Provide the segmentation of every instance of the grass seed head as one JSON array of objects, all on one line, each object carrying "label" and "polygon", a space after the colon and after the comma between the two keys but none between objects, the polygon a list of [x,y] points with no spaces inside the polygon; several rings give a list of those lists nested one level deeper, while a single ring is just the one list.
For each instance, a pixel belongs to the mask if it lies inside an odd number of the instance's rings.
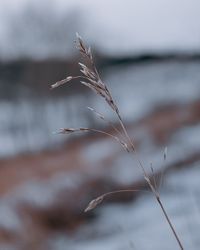
[{"label": "grass seed head", "polygon": [[88,205],[84,211],[85,212],[87,212],[94,209],[95,208],[103,201],[104,197],[104,195],[103,195],[101,196],[100,196],[97,198],[91,201]]}]

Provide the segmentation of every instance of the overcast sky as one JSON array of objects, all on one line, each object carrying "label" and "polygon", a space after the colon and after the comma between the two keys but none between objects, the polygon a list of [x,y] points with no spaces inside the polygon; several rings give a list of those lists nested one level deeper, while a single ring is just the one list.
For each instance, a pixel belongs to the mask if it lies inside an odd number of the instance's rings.
[{"label": "overcast sky", "polygon": [[[17,57],[21,55],[36,57],[42,57],[68,55],[71,53],[70,46],[72,46],[72,38],[76,30],[87,38],[88,42],[98,47],[98,49],[111,54],[121,53],[122,54],[137,54],[149,52],[157,53],[180,52],[189,52],[200,51],[200,0],[112,0],[42,0],[0,0],[0,57]],[[27,5],[35,10],[38,16],[43,15],[49,17],[41,21],[47,23],[38,27],[33,15],[33,25],[30,25],[31,20],[19,21]],[[70,12],[72,13],[68,28],[63,24],[61,20],[67,18]],[[65,42],[65,36],[58,34],[58,30],[63,30],[63,34],[67,33]],[[51,27],[57,32],[51,31]],[[44,30],[39,32],[44,26]],[[59,25],[58,29],[55,25]],[[71,30],[69,28],[73,26]]]}]

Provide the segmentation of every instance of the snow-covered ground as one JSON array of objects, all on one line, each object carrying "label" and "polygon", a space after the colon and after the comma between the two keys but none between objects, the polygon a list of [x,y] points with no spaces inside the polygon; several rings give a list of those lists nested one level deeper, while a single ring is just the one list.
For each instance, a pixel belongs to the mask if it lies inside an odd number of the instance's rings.
[{"label": "snow-covered ground", "polygon": [[[177,244],[161,212],[154,199],[151,195],[144,195],[132,204],[120,205],[108,205],[98,210],[98,219],[80,228],[79,232],[71,239],[64,235],[58,235],[52,238],[49,243],[49,249],[64,250],[67,245],[71,250],[91,250],[101,250],[105,249],[114,250],[130,249],[151,250],[160,249],[164,250],[179,249]],[[167,176],[167,182],[162,193],[162,199],[164,203],[179,236],[184,245],[184,249],[198,250],[200,243],[199,237],[200,223],[199,182],[199,178],[194,178],[194,176],[200,176],[199,162],[190,168],[181,172],[174,173]]]},{"label": "snow-covered ground", "polygon": [[[162,214],[151,193],[146,192],[141,194],[136,201],[124,204],[104,204],[96,208],[97,218],[81,225],[78,230],[71,234],[60,232],[52,233],[50,237],[44,240],[44,249],[50,249],[63,250],[67,247],[71,250],[91,250],[102,250],[107,249],[112,250],[133,249],[150,250],[161,249],[165,250],[178,249],[177,245]],[[134,162],[127,154],[118,150],[117,155],[114,160],[110,161],[110,165],[105,166],[106,158],[111,157],[117,147],[111,146],[110,141],[104,140],[104,146],[105,151],[101,153],[101,140],[96,140],[96,147],[97,152],[89,150],[95,146],[92,142],[82,147],[82,157],[84,156],[88,163],[89,172],[85,176],[75,168],[71,172],[56,174],[50,180],[40,180],[36,178],[28,181],[19,186],[9,194],[1,198],[0,209],[0,228],[19,235],[19,243],[24,230],[23,221],[19,213],[20,203],[37,209],[46,208],[56,203],[57,196],[65,190],[65,199],[71,198],[65,202],[78,202],[78,206],[81,212],[84,209],[82,201],[70,196],[71,191],[75,190],[83,184],[87,178],[95,178],[102,174],[108,179],[125,185],[141,179],[141,174]],[[198,250],[200,242],[199,240],[200,220],[200,205],[199,194],[200,190],[199,183],[200,170],[198,161],[188,166],[180,171],[172,171],[165,173],[163,183],[160,189],[162,200],[165,205],[171,219],[184,245],[185,249]],[[200,125],[186,127],[177,132],[173,135],[168,143],[169,151],[167,158],[167,164],[186,158],[195,151],[199,152],[200,144],[200,137],[196,135],[200,134]],[[140,152],[143,157],[144,154],[145,164],[150,158],[154,163],[155,170],[166,165],[163,161],[163,154],[156,145],[151,144],[151,147],[141,148]],[[100,151],[101,155],[91,162],[91,155],[98,155]],[[17,250],[21,248],[17,244],[10,249]],[[98,169],[102,162],[103,168]],[[0,243],[0,248],[3,247]]]},{"label": "snow-covered ground", "polygon": [[105,53],[114,55],[125,54],[129,55],[149,53],[167,53],[171,52],[180,53],[192,53],[200,51],[200,19],[199,14],[200,2],[197,0],[149,0],[148,2],[144,0],[129,0],[121,1],[111,0],[107,1],[79,0],[45,0],[41,1],[37,0],[1,0],[0,3],[0,57],[6,59],[11,59],[21,57],[29,57],[39,59],[50,57],[60,57],[69,56],[75,51],[72,49],[75,32],[77,31],[84,36],[90,44],[94,44],[99,50]]}]

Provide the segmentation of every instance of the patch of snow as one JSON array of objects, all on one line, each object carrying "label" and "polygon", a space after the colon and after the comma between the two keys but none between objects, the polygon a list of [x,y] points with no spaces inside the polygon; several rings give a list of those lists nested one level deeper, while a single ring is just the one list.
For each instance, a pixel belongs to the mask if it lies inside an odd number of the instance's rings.
[{"label": "patch of snow", "polygon": [[11,231],[17,231],[21,229],[21,224],[19,216],[16,213],[13,207],[7,202],[3,199],[1,199],[0,206],[0,228],[2,228]]}]

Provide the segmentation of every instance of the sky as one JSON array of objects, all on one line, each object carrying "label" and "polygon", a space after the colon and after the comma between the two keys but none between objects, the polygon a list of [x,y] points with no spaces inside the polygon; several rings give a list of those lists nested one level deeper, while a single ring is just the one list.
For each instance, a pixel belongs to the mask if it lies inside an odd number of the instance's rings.
[{"label": "sky", "polygon": [[[96,46],[101,52],[113,55],[126,54],[164,53],[177,52],[192,53],[200,51],[200,17],[199,13],[200,5],[200,0],[123,0],[103,0],[99,1],[91,0],[45,0],[41,1],[37,0],[1,0],[0,3],[0,58],[13,58],[23,56],[40,58],[60,56],[70,56],[72,52],[72,43],[76,30],[91,44]],[[27,6],[35,14],[23,21],[23,16],[26,16]]]}]

